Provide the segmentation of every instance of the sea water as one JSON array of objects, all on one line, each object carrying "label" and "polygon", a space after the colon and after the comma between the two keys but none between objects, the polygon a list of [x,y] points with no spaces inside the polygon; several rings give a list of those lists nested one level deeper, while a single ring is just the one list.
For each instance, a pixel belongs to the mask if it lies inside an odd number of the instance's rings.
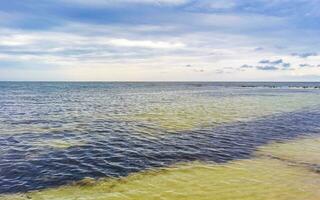
[{"label": "sea water", "polygon": [[320,83],[270,83],[177,82],[164,83],[158,82],[77,82],[0,82],[0,199],[194,199],[320,199],[320,175]]}]

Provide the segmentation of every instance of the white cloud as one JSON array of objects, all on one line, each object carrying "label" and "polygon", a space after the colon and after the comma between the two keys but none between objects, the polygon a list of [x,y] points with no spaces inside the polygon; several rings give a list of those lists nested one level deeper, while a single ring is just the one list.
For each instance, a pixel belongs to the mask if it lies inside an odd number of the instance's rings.
[{"label": "white cloud", "polygon": [[141,40],[137,40],[119,39],[112,39],[108,41],[108,43],[115,46],[130,47],[138,47],[147,48],[172,49],[180,48],[185,47],[185,44],[184,44],[180,42],[169,42],[159,41]]},{"label": "white cloud", "polygon": [[36,38],[30,35],[18,34],[14,34],[16,35],[12,35],[8,36],[4,35],[0,36],[0,45],[9,46],[19,46],[24,45],[31,44]]}]

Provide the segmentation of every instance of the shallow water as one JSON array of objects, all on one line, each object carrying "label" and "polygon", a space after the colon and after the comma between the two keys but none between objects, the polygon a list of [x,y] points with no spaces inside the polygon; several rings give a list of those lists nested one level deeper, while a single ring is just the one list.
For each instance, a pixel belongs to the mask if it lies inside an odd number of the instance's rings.
[{"label": "shallow water", "polygon": [[[317,137],[320,133],[320,96],[319,83],[145,83],[33,83],[1,82],[0,90],[0,193],[9,194],[0,199],[18,199],[27,197],[13,194],[26,192],[35,199],[47,199],[43,195],[51,195],[50,199],[72,199],[81,198],[73,191],[86,190],[88,188],[67,186],[77,181],[89,180],[101,190],[107,190],[114,178],[129,182],[130,187],[120,186],[124,189],[104,193],[100,199],[112,199],[111,196],[116,194],[115,200],[123,195],[132,199],[140,199],[145,195],[151,199],[191,199],[198,195],[203,196],[223,194],[219,199],[234,199],[235,196],[224,194],[236,185],[230,184],[221,184],[225,181],[230,183],[246,179],[249,183],[239,188],[239,199],[260,199],[269,192],[261,189],[273,191],[274,195],[273,199],[295,199],[300,192],[307,191],[305,198],[314,199],[319,196],[313,186],[318,186],[319,146]],[[147,183],[148,187],[142,189],[135,183],[130,183],[131,177],[140,176],[142,171],[147,171],[147,180],[150,173],[161,177]],[[253,177],[265,186],[256,189],[250,181]],[[59,190],[67,190],[66,197],[58,196]],[[237,165],[245,172],[238,177],[231,175],[239,173]],[[168,166],[171,175],[160,175]],[[304,160],[301,151],[307,152],[309,160]],[[308,151],[303,147],[306,143],[312,150]],[[173,185],[170,192],[164,185]],[[186,167],[191,169],[186,173],[181,173]],[[108,178],[108,182],[94,181]],[[271,186],[278,183],[282,186],[277,188]],[[181,184],[189,180],[189,186]],[[38,194],[33,190],[44,190]],[[128,193],[138,193],[132,197]],[[198,189],[190,193],[193,187]],[[154,195],[158,188],[158,197]],[[253,193],[254,189],[261,193]],[[172,179],[182,179],[176,182]],[[214,189],[213,193],[206,192]]]}]

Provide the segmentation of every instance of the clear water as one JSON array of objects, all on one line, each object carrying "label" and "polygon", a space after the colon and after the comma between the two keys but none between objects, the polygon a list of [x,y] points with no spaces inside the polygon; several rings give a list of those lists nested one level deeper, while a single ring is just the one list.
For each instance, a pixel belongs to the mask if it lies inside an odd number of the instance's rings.
[{"label": "clear water", "polygon": [[[266,198],[265,189],[274,195],[273,199],[291,199],[297,196],[294,186],[311,195],[302,198],[316,199],[320,195],[313,186],[320,186],[318,174],[320,162],[317,158],[320,153],[318,146],[320,134],[320,83],[110,83],[0,82],[0,193],[4,195],[1,199],[76,199],[82,197],[86,199],[120,199],[125,197],[129,199],[204,199],[213,195],[220,199],[255,199],[259,194]],[[251,183],[253,177],[264,184],[264,192]],[[93,195],[98,189],[104,191],[99,198]],[[240,180],[249,182],[245,188],[241,187]],[[226,195],[232,189],[237,196]],[[150,188],[140,188],[144,181]],[[283,174],[283,179],[271,178],[278,175]],[[110,189],[110,184],[116,185],[114,191]],[[303,146],[314,147],[307,151]],[[292,169],[292,162],[299,167]],[[309,154],[301,157],[302,151]],[[174,184],[169,189],[165,186],[169,184]],[[185,186],[186,181],[194,184]],[[164,169],[170,174],[162,174]],[[132,195],[136,190],[140,195]],[[231,170],[240,168],[244,171]],[[312,158],[305,161],[303,157]],[[234,183],[229,185],[223,181]],[[218,194],[226,194],[219,198]]]}]

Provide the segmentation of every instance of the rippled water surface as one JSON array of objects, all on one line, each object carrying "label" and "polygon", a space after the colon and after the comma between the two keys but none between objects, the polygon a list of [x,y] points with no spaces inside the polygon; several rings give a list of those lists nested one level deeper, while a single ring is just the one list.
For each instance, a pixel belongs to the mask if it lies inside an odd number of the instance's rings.
[{"label": "rippled water surface", "polygon": [[214,199],[309,199],[320,199],[320,83],[74,83],[0,82],[0,199],[140,199]]}]

